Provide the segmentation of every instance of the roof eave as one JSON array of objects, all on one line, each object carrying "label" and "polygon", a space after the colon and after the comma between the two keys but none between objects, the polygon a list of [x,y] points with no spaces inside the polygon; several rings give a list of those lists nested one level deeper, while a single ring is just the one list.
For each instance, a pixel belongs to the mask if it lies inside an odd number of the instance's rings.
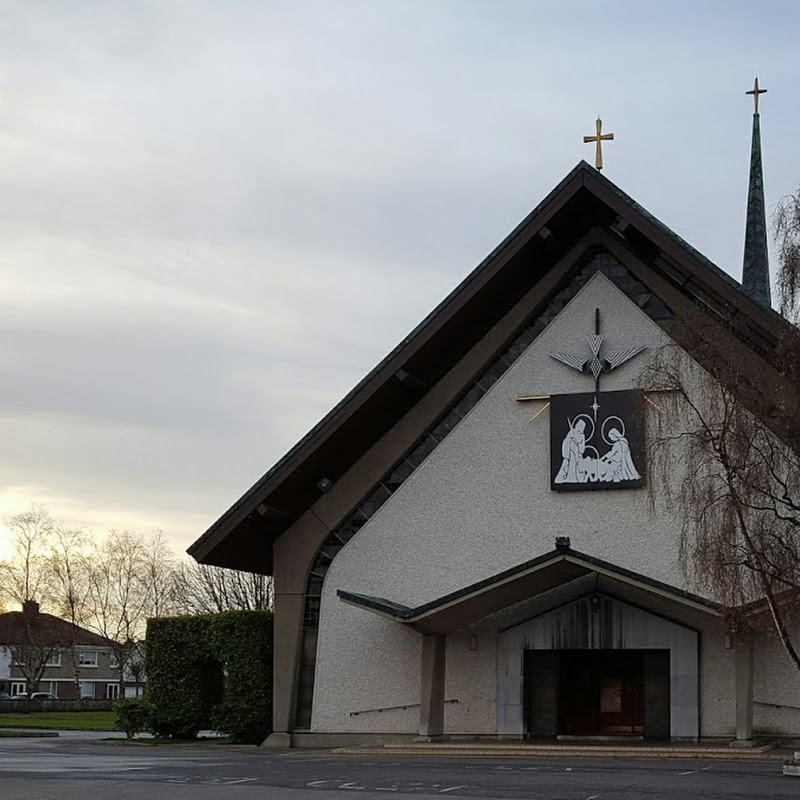
[{"label": "roof eave", "polygon": [[[502,587],[525,581],[536,573],[551,570],[559,564],[572,564],[588,573],[595,573],[694,610],[717,617],[722,615],[722,606],[715,602],[684,590],[583,553],[564,548],[551,551],[511,569],[426,603],[412,607],[379,598],[339,589],[336,595],[344,602],[369,611],[390,620],[423,630],[430,626],[435,617],[462,607],[482,594],[496,591]],[[491,611],[492,613],[505,607],[501,605]]]},{"label": "roof eave", "polygon": [[261,504],[266,504],[271,493],[348,417],[355,413],[377,388],[396,374],[416,351],[421,347],[515,255],[585,184],[586,176],[594,170],[582,160],[447,297],[318,423],[195,541],[186,552],[201,563],[211,560],[214,549]]},{"label": "roof eave", "polygon": [[[743,293],[739,284],[657,220],[604,176],[585,162],[580,162],[516,228],[401,342],[341,401],[188,548],[188,553],[200,562],[234,566],[236,559],[228,552],[238,548],[221,546],[250,516],[260,520],[259,509],[269,513],[274,505],[270,501],[293,474],[298,470],[382,387],[465,306],[580,190],[587,189],[614,213],[634,227],[685,272],[684,289],[692,282],[723,301],[726,306],[732,306],[757,328],[774,340],[786,330],[788,323],[776,312],[753,301]],[[250,549],[263,568],[254,571],[271,570],[270,558],[251,545]],[[264,550],[270,549],[272,540],[266,537],[257,544]],[[295,509],[293,519],[300,515]],[[248,557],[248,563],[257,563]]]}]

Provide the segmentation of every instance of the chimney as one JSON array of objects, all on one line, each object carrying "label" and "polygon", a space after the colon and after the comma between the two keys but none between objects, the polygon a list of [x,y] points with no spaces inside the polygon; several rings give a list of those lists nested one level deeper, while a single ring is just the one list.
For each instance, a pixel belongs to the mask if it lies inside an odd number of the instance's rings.
[{"label": "chimney", "polygon": [[30,616],[34,616],[38,614],[40,610],[40,606],[39,603],[33,600],[25,600],[22,605],[22,610],[25,615]]}]

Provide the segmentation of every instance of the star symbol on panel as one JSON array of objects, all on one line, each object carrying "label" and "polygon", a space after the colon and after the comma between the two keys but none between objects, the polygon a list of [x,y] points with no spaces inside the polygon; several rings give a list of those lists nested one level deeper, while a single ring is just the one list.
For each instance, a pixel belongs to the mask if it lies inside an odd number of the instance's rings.
[{"label": "star symbol on panel", "polygon": [[591,355],[587,358],[568,353],[550,353],[551,357],[579,372],[589,372],[595,377],[595,382],[599,384],[600,375],[606,372],[611,372],[647,349],[643,346],[635,346],[613,352],[605,356],[601,355],[604,338],[600,333],[600,311],[596,308],[595,315],[595,334],[586,337]]}]

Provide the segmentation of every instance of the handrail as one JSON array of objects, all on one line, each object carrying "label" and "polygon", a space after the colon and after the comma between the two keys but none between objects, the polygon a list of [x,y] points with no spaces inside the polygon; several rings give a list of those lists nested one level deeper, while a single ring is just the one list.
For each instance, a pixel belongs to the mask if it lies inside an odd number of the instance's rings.
[{"label": "handrail", "polygon": [[[413,704],[403,705],[354,711],[350,712],[348,716],[353,717],[365,714],[376,713],[383,713],[384,711],[405,710],[420,707],[421,703],[415,703]],[[449,700],[443,700],[444,704],[459,704],[459,699],[451,699]]]},{"label": "handrail", "polygon": [[754,700],[754,705],[758,705],[781,709],[783,708],[790,709],[800,710],[800,706],[784,704],[779,704],[773,703]]}]

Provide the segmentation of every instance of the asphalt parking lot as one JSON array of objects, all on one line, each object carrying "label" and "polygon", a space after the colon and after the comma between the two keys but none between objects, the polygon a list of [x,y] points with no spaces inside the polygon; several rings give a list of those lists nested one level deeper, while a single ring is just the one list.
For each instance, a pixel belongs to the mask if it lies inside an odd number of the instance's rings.
[{"label": "asphalt parking lot", "polygon": [[252,748],[211,745],[157,747],[97,741],[91,737],[65,735],[57,739],[0,739],[0,799],[5,800],[70,800],[74,798],[110,798],[121,800],[155,800],[162,797],[197,800],[269,798],[275,800],[340,800],[354,794],[370,800],[388,795],[404,799],[412,797],[524,798],[534,800],[671,800],[677,797],[707,800],[745,800],[749,798],[796,798],[800,793],[800,780],[782,776],[780,762],[718,762],[702,760],[659,760],[424,758],[417,756],[388,758],[344,756],[321,752],[295,751],[277,754]]}]

